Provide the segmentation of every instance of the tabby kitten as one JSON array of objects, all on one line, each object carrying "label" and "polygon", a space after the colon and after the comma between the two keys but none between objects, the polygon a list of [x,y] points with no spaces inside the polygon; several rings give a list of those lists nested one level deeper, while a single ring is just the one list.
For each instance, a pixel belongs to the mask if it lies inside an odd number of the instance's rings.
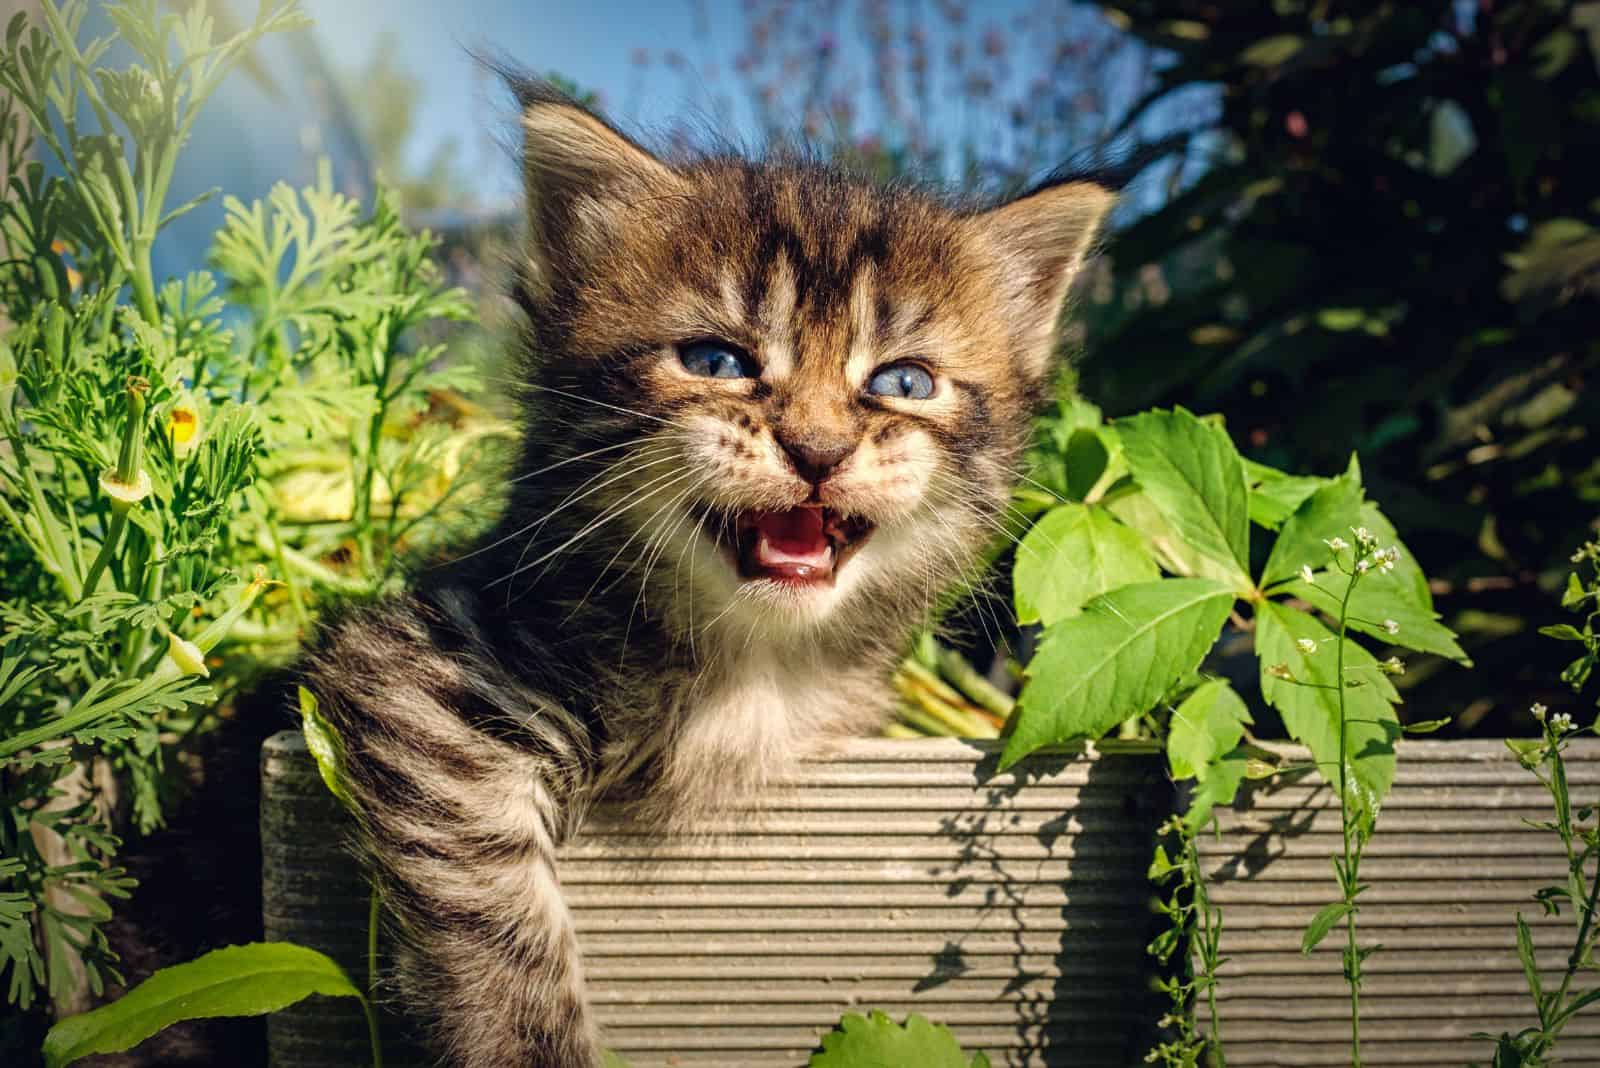
[{"label": "tabby kitten", "polygon": [[955,206],[912,188],[879,189],[810,162],[758,163],[723,157],[666,163],[544,84],[520,81],[529,238],[515,288],[528,319],[522,383],[526,438],[504,519],[466,558],[424,575],[411,593],[331,622],[308,661],[308,682],[344,739],[365,852],[405,946],[397,971],[402,995],[454,1066],[584,1068],[599,1064],[576,941],[553,860],[596,797],[628,798],[641,819],[668,825],[751,796],[792,761],[836,737],[873,731],[890,711],[890,670],[941,590],[963,576],[998,526],[1037,405],[1050,391],[1054,326],[1068,286],[1113,198],[1094,184],[1052,183],[988,211]]}]

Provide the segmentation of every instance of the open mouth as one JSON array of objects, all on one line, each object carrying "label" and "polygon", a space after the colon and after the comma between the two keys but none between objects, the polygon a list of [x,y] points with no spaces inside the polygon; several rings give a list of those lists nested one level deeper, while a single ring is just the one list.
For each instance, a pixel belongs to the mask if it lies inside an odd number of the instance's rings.
[{"label": "open mouth", "polygon": [[804,505],[780,511],[746,511],[707,518],[707,527],[730,554],[742,579],[749,580],[764,579],[799,585],[830,585],[846,562],[868,540],[875,528],[873,523],[860,516],[847,515],[819,505]]}]

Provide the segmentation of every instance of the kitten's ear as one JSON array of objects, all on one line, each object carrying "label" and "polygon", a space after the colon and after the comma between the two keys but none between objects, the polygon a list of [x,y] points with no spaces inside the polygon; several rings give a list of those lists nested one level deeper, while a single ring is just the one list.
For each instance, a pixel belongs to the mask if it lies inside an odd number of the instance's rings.
[{"label": "kitten's ear", "polygon": [[1115,200],[1113,192],[1091,182],[1074,181],[1043,187],[1002,205],[969,217],[967,223],[998,258],[1004,297],[1030,372],[1042,375],[1048,372],[1055,347],[1055,327],[1069,288],[1099,232],[1100,226]]},{"label": "kitten's ear", "polygon": [[606,243],[614,226],[627,222],[629,206],[646,197],[682,192],[683,180],[666,164],[569,97],[543,81],[521,80],[512,85],[522,111],[524,177],[529,229],[525,275],[535,295],[547,294],[553,270],[580,270],[589,254]]}]

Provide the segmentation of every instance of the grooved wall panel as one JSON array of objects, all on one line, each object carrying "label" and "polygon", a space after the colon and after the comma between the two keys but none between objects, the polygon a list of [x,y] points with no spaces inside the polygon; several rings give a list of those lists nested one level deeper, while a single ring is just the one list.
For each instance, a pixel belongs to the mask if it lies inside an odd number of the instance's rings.
[{"label": "grooved wall panel", "polygon": [[[595,1010],[609,1044],[638,1068],[706,1066],[797,1068],[842,1012],[877,1006],[898,1017],[914,1010],[951,1026],[969,1050],[984,1049],[997,1066],[1121,1066],[1141,1063],[1161,1011],[1142,948],[1157,928],[1146,878],[1152,830],[1173,803],[1157,757],[1039,755],[1008,774],[995,774],[994,746],[941,739],[922,741],[859,740],[805,767],[798,781],[761,813],[736,815],[666,842],[640,833],[604,807],[563,851],[561,875],[580,931]],[[1547,795],[1497,742],[1403,742],[1397,781],[1366,857],[1361,940],[1386,946],[1369,961],[1363,1016],[1364,1062],[1371,1068],[1487,1062],[1490,1047],[1470,1033],[1525,1027],[1531,1012],[1515,951],[1514,914],[1520,908],[1531,923],[1547,982],[1563,968],[1571,927],[1538,915],[1532,889],[1565,878],[1558,842],[1520,821],[1549,818]],[[1304,923],[1336,893],[1328,858],[1340,845],[1332,792],[1308,780],[1248,787],[1200,849],[1225,926],[1219,1003],[1230,1066],[1347,1065],[1349,1024],[1336,933],[1308,958],[1298,951]],[[316,945],[364,975],[367,890],[340,846],[346,821],[319,780],[297,734],[272,738],[262,757],[266,935]],[[285,1068],[364,1063],[365,1029],[352,1005],[316,999],[270,1021],[273,1064]],[[1560,1050],[1566,1064],[1600,1064],[1600,1015],[1578,1018]],[[1600,795],[1600,747],[1586,742],[1570,751],[1575,801]],[[396,1043],[389,1064],[424,1063]]]},{"label": "grooved wall panel", "polygon": [[[1040,756],[1011,773],[994,774],[995,750],[955,741],[859,741],[805,768],[801,780],[759,812],[705,824],[696,837],[659,841],[602,807],[563,852],[561,877],[578,926],[596,1014],[607,1043],[637,1068],[803,1066],[820,1037],[847,1011],[879,1007],[897,1017],[915,1011],[952,1026],[969,1050],[985,1049],[995,1065],[1118,1066],[1139,1062],[1160,1007],[1148,988],[1143,947],[1155,930],[1146,875],[1153,828],[1172,803],[1158,764],[1144,757]],[[267,743],[263,767],[264,904],[267,935],[312,944],[364,975],[367,890],[338,845],[346,822],[321,783],[298,735],[285,733]],[[366,1032],[352,1005],[315,1000],[270,1020],[273,1064],[285,1068],[362,1063]],[[416,1063],[398,1048],[393,1063]]]},{"label": "grooved wall panel", "polygon": [[[1471,1033],[1520,1030],[1536,1020],[1516,952],[1514,918],[1519,909],[1531,926],[1547,988],[1557,987],[1575,934],[1568,914],[1548,919],[1530,894],[1540,885],[1566,882],[1566,866],[1559,839],[1522,821],[1552,819],[1550,796],[1499,741],[1410,741],[1401,744],[1396,780],[1363,863],[1359,944],[1385,947],[1367,961],[1361,1023],[1363,1062],[1369,1068],[1487,1063],[1493,1047]],[[1342,848],[1334,792],[1310,776],[1288,784],[1246,783],[1238,805],[1220,814],[1220,836],[1200,839],[1203,869],[1224,921],[1219,1007],[1229,1067],[1350,1065],[1348,995],[1342,976],[1343,927],[1336,928],[1309,957],[1299,953],[1299,936],[1315,910],[1339,896],[1328,858]],[[1569,780],[1575,806],[1600,801],[1600,745],[1586,740],[1568,751]],[[1566,1065],[1600,1065],[1600,1013],[1577,1016],[1557,1051]],[[1574,991],[1600,985],[1600,975],[1580,973]],[[1283,748],[1284,756],[1303,761],[1305,752]]]}]

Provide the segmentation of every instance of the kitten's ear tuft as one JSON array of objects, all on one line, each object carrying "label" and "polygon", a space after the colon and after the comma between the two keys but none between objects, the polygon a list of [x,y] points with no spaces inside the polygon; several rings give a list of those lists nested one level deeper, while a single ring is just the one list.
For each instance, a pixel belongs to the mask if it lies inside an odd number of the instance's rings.
[{"label": "kitten's ear tuft", "polygon": [[627,206],[643,197],[681,192],[682,180],[669,166],[548,82],[523,78],[510,84],[522,111],[523,167],[528,220],[527,280],[536,294],[547,293],[552,270],[580,268],[587,248],[604,242],[608,228],[624,220]]},{"label": "kitten's ear tuft", "polygon": [[1056,324],[1069,289],[1098,235],[1103,220],[1115,202],[1114,193],[1092,182],[1070,181],[1045,186],[968,219],[968,224],[998,259],[1002,287],[1030,372],[1047,374],[1053,356]]}]

